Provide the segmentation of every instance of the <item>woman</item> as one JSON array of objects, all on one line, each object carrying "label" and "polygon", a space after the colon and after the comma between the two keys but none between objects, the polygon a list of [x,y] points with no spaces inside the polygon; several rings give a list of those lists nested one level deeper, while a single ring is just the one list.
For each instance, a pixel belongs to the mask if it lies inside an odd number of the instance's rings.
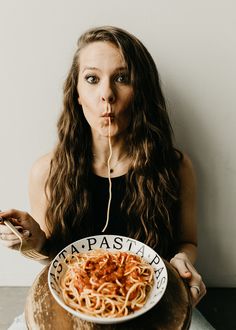
[{"label": "woman", "polygon": [[[64,107],[58,123],[58,143],[53,151],[40,159],[33,166],[30,178],[30,192],[31,215],[17,210],[12,210],[0,213],[1,217],[10,219],[14,225],[19,226],[33,248],[52,257],[65,246],[80,238],[101,233],[125,235],[142,241],[149,245],[172,264],[189,284],[194,307],[206,292],[204,283],[193,265],[196,259],[197,245],[196,220],[196,187],[194,171],[189,157],[175,149],[172,140],[172,131],[159,81],[158,73],[154,61],[145,47],[136,37],[121,29],[113,27],[101,27],[87,31],[80,37],[72,65],[64,86]],[[1,243],[12,248],[19,247],[19,241],[4,225],[0,226]],[[109,182],[108,177],[111,177],[112,189],[112,197],[107,216]]]}]

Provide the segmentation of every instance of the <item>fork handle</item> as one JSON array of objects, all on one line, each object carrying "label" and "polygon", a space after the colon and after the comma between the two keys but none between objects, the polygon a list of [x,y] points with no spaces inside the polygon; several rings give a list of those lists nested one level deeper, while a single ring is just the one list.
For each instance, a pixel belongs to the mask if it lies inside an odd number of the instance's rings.
[{"label": "fork handle", "polygon": [[4,224],[10,229],[11,229],[11,230],[22,242],[23,236],[15,227],[9,220],[5,219],[2,220],[4,220]]}]

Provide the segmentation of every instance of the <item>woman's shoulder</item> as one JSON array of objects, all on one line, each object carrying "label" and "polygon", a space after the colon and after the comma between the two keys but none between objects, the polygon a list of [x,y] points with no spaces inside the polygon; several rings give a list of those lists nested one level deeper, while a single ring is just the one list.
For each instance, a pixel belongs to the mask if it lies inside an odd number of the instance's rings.
[{"label": "woman's shoulder", "polygon": [[183,153],[182,151],[182,156],[180,161],[179,172],[179,177],[183,184],[184,183],[189,184],[190,182],[194,183],[196,180],[195,174],[195,170],[193,164],[193,163],[190,157],[187,153]]},{"label": "woman's shoulder", "polygon": [[37,159],[33,164],[31,168],[30,175],[30,181],[38,184],[41,183],[45,183],[49,173],[51,161],[53,157],[53,152],[50,152],[46,154]]},{"label": "woman's shoulder", "polygon": [[184,171],[189,170],[193,170],[193,163],[190,157],[187,153],[183,152],[181,152],[181,156],[182,154],[180,161],[180,170]]}]

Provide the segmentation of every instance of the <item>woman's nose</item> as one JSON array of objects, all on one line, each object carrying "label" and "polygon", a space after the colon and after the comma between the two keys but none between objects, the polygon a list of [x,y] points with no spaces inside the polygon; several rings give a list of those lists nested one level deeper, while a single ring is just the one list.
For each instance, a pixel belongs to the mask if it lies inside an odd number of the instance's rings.
[{"label": "woman's nose", "polygon": [[107,83],[103,84],[103,85],[101,89],[101,98],[103,102],[114,103],[115,99],[115,92],[111,84],[112,83]]}]

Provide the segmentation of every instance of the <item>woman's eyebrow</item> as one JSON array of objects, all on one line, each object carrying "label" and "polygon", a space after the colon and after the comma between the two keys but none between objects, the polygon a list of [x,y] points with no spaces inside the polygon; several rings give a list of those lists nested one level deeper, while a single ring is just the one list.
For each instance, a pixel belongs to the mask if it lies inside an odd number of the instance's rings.
[{"label": "woman's eyebrow", "polygon": [[95,67],[89,66],[85,66],[82,71],[82,73],[87,70],[95,70],[100,71],[100,69]]},{"label": "woman's eyebrow", "polygon": [[114,70],[114,72],[117,71],[128,71],[128,68],[125,66],[121,66],[123,67],[119,67]]},{"label": "woman's eyebrow", "polygon": [[[82,73],[87,70],[91,70],[100,71],[102,70],[96,67],[90,66],[85,66],[82,71]],[[113,72],[128,71],[127,67],[126,66],[122,66],[122,67],[115,68]]]}]

